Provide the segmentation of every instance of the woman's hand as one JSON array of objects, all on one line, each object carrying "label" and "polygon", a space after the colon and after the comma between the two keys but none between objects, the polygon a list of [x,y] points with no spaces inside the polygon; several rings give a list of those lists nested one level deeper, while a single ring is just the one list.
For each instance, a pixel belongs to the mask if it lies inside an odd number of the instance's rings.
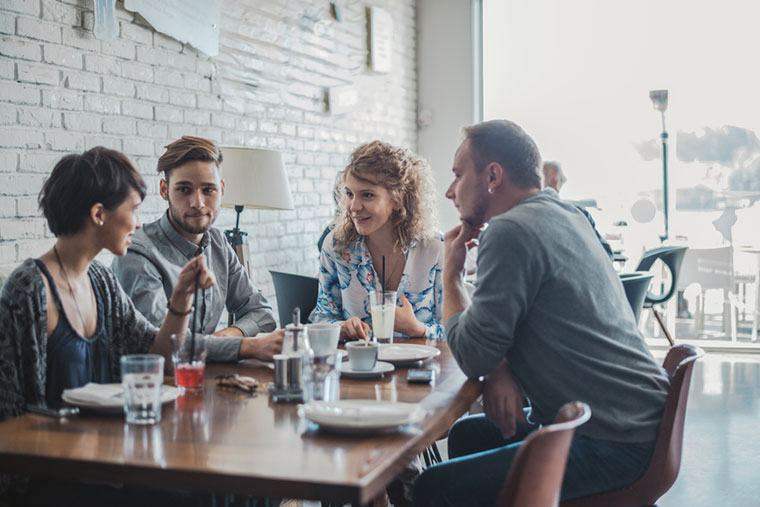
[{"label": "woman's hand", "polygon": [[216,281],[212,272],[207,268],[204,256],[199,255],[187,263],[180,272],[178,279],[171,297],[171,305],[174,310],[181,313],[187,312],[191,309],[193,301],[193,296],[196,289],[196,277],[198,277],[198,287],[202,289],[206,289],[214,285]]},{"label": "woman's hand", "polygon": [[424,325],[418,320],[417,320],[412,306],[408,299],[404,296],[400,294],[399,299],[402,305],[402,306],[395,308],[394,330],[410,337],[422,337],[425,335],[426,329]]},{"label": "woman's hand", "polygon": [[340,339],[343,340],[358,339],[367,340],[369,337],[370,326],[357,317],[352,317],[341,323]]}]

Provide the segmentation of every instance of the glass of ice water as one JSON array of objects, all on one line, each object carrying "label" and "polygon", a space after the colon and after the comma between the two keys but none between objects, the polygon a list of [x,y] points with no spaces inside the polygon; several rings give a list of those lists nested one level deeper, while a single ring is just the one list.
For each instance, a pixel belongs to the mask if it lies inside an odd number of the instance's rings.
[{"label": "glass of ice water", "polygon": [[376,341],[392,343],[393,342],[396,301],[397,295],[395,291],[376,291],[372,290],[369,292],[370,304],[370,309],[372,321],[372,331]]},{"label": "glass of ice water", "polygon": [[145,425],[158,423],[161,419],[161,406],[160,397],[164,371],[164,359],[161,355],[147,354],[145,355],[128,355],[122,356],[120,361],[121,367],[122,385],[124,392],[124,411],[127,423]]}]

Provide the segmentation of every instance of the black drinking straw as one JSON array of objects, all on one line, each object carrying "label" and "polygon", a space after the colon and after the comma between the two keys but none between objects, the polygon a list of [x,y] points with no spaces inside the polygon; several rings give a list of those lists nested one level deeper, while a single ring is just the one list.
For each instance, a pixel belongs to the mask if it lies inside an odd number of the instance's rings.
[{"label": "black drinking straw", "polygon": [[196,275],[195,283],[194,298],[194,304],[191,331],[190,355],[189,362],[192,365],[194,359],[195,345],[195,338],[197,318],[198,300],[198,289],[199,285],[200,271]]},{"label": "black drinking straw", "polygon": [[[386,263],[385,256],[382,256],[382,271],[381,288],[383,293],[385,292],[386,282]],[[381,302],[383,301],[382,299]]]}]

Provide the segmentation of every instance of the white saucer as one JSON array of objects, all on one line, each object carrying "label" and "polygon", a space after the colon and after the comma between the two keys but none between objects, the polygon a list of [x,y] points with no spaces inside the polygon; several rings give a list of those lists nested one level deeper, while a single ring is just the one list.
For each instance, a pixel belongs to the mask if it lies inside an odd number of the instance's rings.
[{"label": "white saucer", "polygon": [[373,378],[382,376],[383,374],[391,372],[395,370],[394,365],[383,361],[378,361],[372,370],[357,370],[351,369],[349,362],[347,361],[340,364],[339,368],[341,376],[348,378]]},{"label": "white saucer", "polygon": [[440,354],[440,350],[435,347],[425,345],[409,344],[380,344],[378,354],[379,360],[391,363],[397,366],[408,365],[435,357]]},{"label": "white saucer", "polygon": [[416,404],[396,402],[369,400],[340,400],[332,402],[318,401],[299,406],[299,415],[304,418],[319,425],[324,430],[343,433],[356,433],[396,431],[408,425],[420,423],[426,417],[426,411]]},{"label": "white saucer", "polygon": [[[122,412],[124,403],[123,398],[123,389],[120,384],[105,384],[101,385],[110,392],[113,392],[112,396],[105,400],[98,402],[78,398],[75,389],[69,390],[65,390],[62,394],[62,400],[67,404],[91,411],[109,414],[116,414]],[[179,389],[173,386],[163,385],[161,387],[160,401],[162,405],[173,401],[179,396]]]}]

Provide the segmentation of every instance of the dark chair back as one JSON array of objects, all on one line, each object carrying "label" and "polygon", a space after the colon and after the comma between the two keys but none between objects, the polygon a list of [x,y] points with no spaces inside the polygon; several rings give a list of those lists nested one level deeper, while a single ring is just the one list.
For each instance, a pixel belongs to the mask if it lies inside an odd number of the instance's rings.
[{"label": "dark chair back", "polygon": [[648,292],[653,275],[647,272],[633,272],[631,273],[622,273],[619,275],[625,291],[626,296],[633,312],[636,322],[638,323],[643,306],[645,298]]},{"label": "dark chair back", "polygon": [[680,344],[671,348],[664,361],[663,366],[670,378],[670,387],[665,403],[654,451],[649,466],[643,476],[627,488],[563,502],[561,507],[599,507],[606,506],[627,507],[637,507],[655,505],[656,501],[672,487],[678,475],[681,461],[685,415],[691,378],[695,361],[705,354],[702,350],[691,345]]},{"label": "dark chair back", "polygon": [[308,322],[308,317],[316,305],[318,290],[318,278],[294,274],[270,271],[273,281],[280,323],[282,327],[291,322],[292,311],[295,307],[299,307],[301,312],[301,323],[304,324]]},{"label": "dark chair back", "polygon": [[644,306],[647,307],[667,302],[674,294],[678,285],[678,279],[681,265],[686,251],[689,248],[685,246],[665,246],[650,250],[645,252],[637,266],[636,271],[649,271],[652,266],[657,260],[661,260],[666,265],[670,272],[672,282],[670,288],[666,293],[659,295],[649,292],[645,299]]},{"label": "dark chair back", "polygon": [[575,429],[590,419],[591,411],[586,403],[572,402],[564,405],[560,410],[555,420],[554,424],[542,427],[529,435],[522,444],[509,470],[507,477],[495,505],[501,507],[554,507],[558,505],[569,450]]}]

